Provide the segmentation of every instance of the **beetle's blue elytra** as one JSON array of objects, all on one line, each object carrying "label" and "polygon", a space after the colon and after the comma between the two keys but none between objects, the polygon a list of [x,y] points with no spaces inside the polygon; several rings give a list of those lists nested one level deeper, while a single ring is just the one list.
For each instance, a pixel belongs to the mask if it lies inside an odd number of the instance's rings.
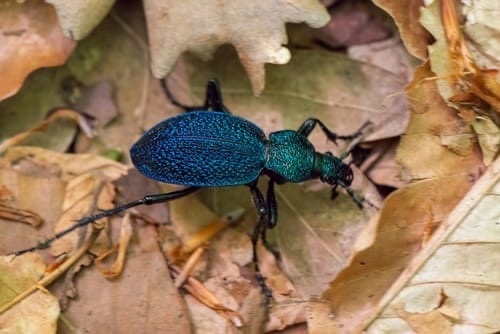
[{"label": "beetle's blue elytra", "polygon": [[130,151],[131,159],[138,170],[145,175],[153,179],[166,183],[202,187],[221,187],[247,184],[257,179],[260,175],[264,166],[267,145],[267,141],[263,131],[251,122],[227,113],[208,111],[192,111],[164,121],[156,125],[142,136],[132,147]]}]

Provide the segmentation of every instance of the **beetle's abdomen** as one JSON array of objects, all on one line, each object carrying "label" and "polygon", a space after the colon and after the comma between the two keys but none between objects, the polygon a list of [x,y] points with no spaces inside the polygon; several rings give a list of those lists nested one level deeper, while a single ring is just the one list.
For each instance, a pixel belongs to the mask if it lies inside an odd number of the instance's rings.
[{"label": "beetle's abdomen", "polygon": [[265,168],[270,170],[283,177],[286,181],[293,182],[300,182],[305,181],[311,178],[311,173],[314,162],[315,149],[308,139],[295,131],[288,130],[271,133],[269,137],[270,144],[268,158],[265,164]]},{"label": "beetle's abdomen", "polygon": [[167,183],[204,187],[217,186],[228,186],[246,184],[255,180],[260,174],[263,168],[265,155],[265,136],[262,130],[255,125],[243,119],[226,113],[207,111],[197,111],[184,114],[161,122],[144,134],[142,138],[133,145],[130,151],[132,161],[139,171],[150,178]]}]

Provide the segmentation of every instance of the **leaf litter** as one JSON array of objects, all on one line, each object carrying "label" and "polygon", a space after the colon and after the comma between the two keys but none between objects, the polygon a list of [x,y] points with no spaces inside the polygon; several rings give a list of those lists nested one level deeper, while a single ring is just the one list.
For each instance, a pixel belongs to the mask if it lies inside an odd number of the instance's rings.
[{"label": "leaf litter", "polygon": [[[346,332],[345,319],[353,326],[367,326],[366,319],[374,319],[373,326],[389,327],[374,318],[388,301],[384,296],[401,271],[433,242],[433,236],[439,235],[441,222],[484,170],[471,132],[466,128],[472,112],[461,111],[460,120],[439,99],[428,67],[421,66],[419,77],[408,90],[412,112],[409,117],[402,93],[405,82],[404,73],[390,74],[379,69],[340,58],[328,61],[339,63],[337,71],[326,61],[327,56],[311,50],[298,52],[287,70],[271,67],[268,71],[268,89],[257,103],[250,95],[249,87],[241,85],[244,73],[241,67],[233,66],[236,58],[222,50],[215,54],[217,59],[223,58],[223,67],[215,72],[221,81],[227,105],[234,112],[255,121],[268,132],[286,128],[295,128],[309,116],[317,117],[334,126],[336,132],[349,133],[366,119],[377,120],[375,129],[365,140],[364,147],[372,150],[389,138],[405,133],[396,154],[403,169],[388,155],[381,155],[393,169],[392,176],[404,171],[404,180],[385,182],[399,187],[411,180],[413,184],[396,192],[388,198],[379,216],[360,218],[360,224],[352,223],[353,208],[331,210],[349,200],[341,196],[333,206],[327,204],[328,194],[312,186],[287,185],[279,195],[279,206],[284,210],[279,227],[286,230],[273,233],[283,250],[284,260],[278,264],[285,272],[303,271],[289,281],[281,275],[272,257],[263,255],[263,268],[269,265],[269,280],[282,297],[272,308],[268,331],[307,320],[310,332],[319,332],[328,328],[335,332]],[[156,239],[171,235],[163,225],[159,232],[139,219],[133,226],[135,236],[128,247],[126,271],[115,279],[123,288],[101,279],[95,270],[86,270],[77,282],[81,300],[67,308],[65,326],[93,331],[120,329],[133,319],[138,330],[163,328],[169,321],[146,324],[144,318],[165,317],[187,332],[187,322],[178,322],[178,316],[185,313],[172,282],[143,280],[146,291],[137,288],[137,273],[149,273],[154,278],[158,271],[167,277],[162,256],[158,257]],[[245,271],[251,257],[247,233],[255,219],[248,214],[248,224],[243,223],[229,228],[211,242],[208,254],[203,255],[194,274],[205,279],[206,284],[226,306],[237,309],[240,305],[244,321],[254,328],[263,328],[251,322],[252,316],[262,319],[262,308],[249,302],[249,296],[259,296],[258,288],[252,287],[253,273]],[[165,102],[163,97],[150,98],[159,94],[159,87],[150,83],[139,67],[133,68],[117,81],[118,102],[124,118],[107,127],[107,131],[91,142],[90,148],[109,146],[128,146],[140,130],[175,112],[171,106],[160,108]],[[460,309],[453,307],[455,295],[446,291],[433,290],[434,308],[426,314],[416,314],[415,310],[401,302],[387,311],[396,320],[387,322],[399,328],[425,329],[425,320],[434,319],[438,328],[448,329],[451,325],[447,319],[464,319]],[[188,105],[186,77],[191,81],[195,94],[202,95],[205,81],[215,70],[201,71],[199,63],[190,60],[179,62],[173,73],[175,96]],[[200,197],[219,215],[239,205],[250,208],[247,191],[241,188],[241,193],[206,192]],[[301,221],[302,227],[311,226],[312,238],[306,245],[322,245],[317,233],[323,236],[325,229],[335,238],[307,256],[300,253],[301,240],[289,242],[283,235],[292,235],[295,220]],[[382,268],[388,268],[380,280],[370,274],[367,283],[375,284],[368,296],[370,303],[363,305],[359,290],[350,295],[346,292],[338,299],[339,288],[357,281],[356,274],[378,272],[379,261],[387,261]],[[224,330],[231,328],[225,320],[214,322],[215,315],[186,296],[197,331]],[[158,289],[169,295],[169,311],[162,314],[147,314],[139,306],[163,310],[165,301],[143,297],[149,289]],[[345,147],[328,145],[319,132],[311,137],[319,151],[332,150],[337,154]],[[346,223],[339,230],[331,229],[331,225],[315,226],[316,215]],[[103,300],[109,300],[114,307],[116,321],[102,317],[103,312],[99,312]],[[132,84],[131,73],[138,73],[145,87],[139,91],[131,84],[125,99],[127,77]],[[363,170],[375,175],[388,165],[379,164],[380,155]],[[100,57],[99,66],[115,60],[115,68],[122,70],[119,57]],[[126,28],[119,20],[119,15],[103,24],[106,29],[114,24]],[[295,196],[315,200],[313,204],[289,202]],[[317,256],[324,253],[333,257],[325,263],[339,263],[329,268]],[[494,144],[482,145],[484,151],[490,151],[490,160],[496,156]],[[123,291],[136,289],[139,297],[135,301]],[[112,69],[100,74],[106,78],[115,77],[117,71]],[[482,135],[487,138],[495,127],[490,125]],[[134,319],[120,305],[130,305]],[[394,230],[401,232],[401,240],[394,241]],[[43,177],[48,177],[56,169],[52,165]],[[402,22],[396,15],[396,21],[403,27],[412,21]],[[425,56],[421,45],[413,50]],[[359,267],[371,268],[372,264],[378,269],[361,271]],[[65,181],[74,176],[62,171]],[[110,231],[119,230],[115,219]],[[170,212],[171,220],[175,227],[177,218]],[[415,36],[407,31],[404,41]],[[190,222],[186,220],[176,226],[188,226]],[[398,252],[403,254],[392,261],[391,257]],[[160,111],[155,114],[146,112],[150,108]],[[320,84],[317,77],[330,78]],[[305,300],[309,301],[307,317],[305,311]],[[193,213],[189,203],[184,211]],[[32,244],[44,239],[35,236]],[[133,51],[143,56],[141,47]],[[335,78],[342,73],[346,74],[342,80]],[[408,121],[410,132],[403,131]],[[313,266],[315,257],[320,271]],[[132,19],[127,22],[132,26],[137,22]],[[374,246],[363,251],[374,240]],[[14,160],[22,161],[20,153]],[[139,122],[130,115],[140,116]],[[87,314],[82,323],[81,314]],[[199,218],[206,223],[212,220]]]}]

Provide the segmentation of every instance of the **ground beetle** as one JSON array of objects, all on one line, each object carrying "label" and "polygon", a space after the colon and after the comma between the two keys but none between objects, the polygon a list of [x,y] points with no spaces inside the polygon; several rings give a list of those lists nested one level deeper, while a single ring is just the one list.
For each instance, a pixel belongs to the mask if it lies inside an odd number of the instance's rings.
[{"label": "ground beetle", "polygon": [[[232,115],[224,105],[218,83],[215,79],[207,82],[205,105],[198,107],[188,107],[176,101],[168,89],[166,82],[162,80],[162,88],[173,104],[184,109],[185,113],[158,123],[141,137],[130,149],[130,155],[133,163],[138,170],[149,178],[166,183],[184,185],[190,187],[174,192],[151,195],[110,210],[103,211],[95,215],[83,218],[69,229],[33,248],[17,252],[16,255],[46,247],[55,239],[60,237],[79,227],[105,217],[114,215],[132,207],[143,204],[147,205],[164,202],[183,197],[203,187],[220,187],[244,185],[248,186],[258,213],[259,220],[252,236],[253,259],[258,281],[267,297],[272,296],[259,270],[256,251],[259,237],[267,248],[266,230],[275,226],[277,221],[277,204],[274,191],[274,184],[295,183],[318,178],[322,181],[333,186],[332,195],[337,186],[349,187],[354,177],[350,166],[330,153],[318,153],[307,138],[317,124],[331,141],[353,139],[361,135],[363,127],[354,134],[343,136],[332,133],[319,119],[309,118],[296,130],[284,130],[271,133],[268,139],[258,126],[242,118]],[[261,175],[267,175],[269,180],[266,198],[258,188],[257,181]]]}]

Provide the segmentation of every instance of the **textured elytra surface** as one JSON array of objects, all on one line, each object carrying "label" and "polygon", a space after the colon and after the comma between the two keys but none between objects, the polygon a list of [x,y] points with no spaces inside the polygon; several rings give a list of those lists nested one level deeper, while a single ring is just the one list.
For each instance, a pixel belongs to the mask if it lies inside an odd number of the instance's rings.
[{"label": "textured elytra surface", "polygon": [[262,130],[251,122],[227,113],[208,111],[194,111],[164,121],[156,125],[143,135],[141,139],[131,147],[130,153],[133,163],[140,172],[153,179],[167,183],[206,187],[232,186],[246,184],[251,182],[258,178],[264,166],[266,138]]}]

